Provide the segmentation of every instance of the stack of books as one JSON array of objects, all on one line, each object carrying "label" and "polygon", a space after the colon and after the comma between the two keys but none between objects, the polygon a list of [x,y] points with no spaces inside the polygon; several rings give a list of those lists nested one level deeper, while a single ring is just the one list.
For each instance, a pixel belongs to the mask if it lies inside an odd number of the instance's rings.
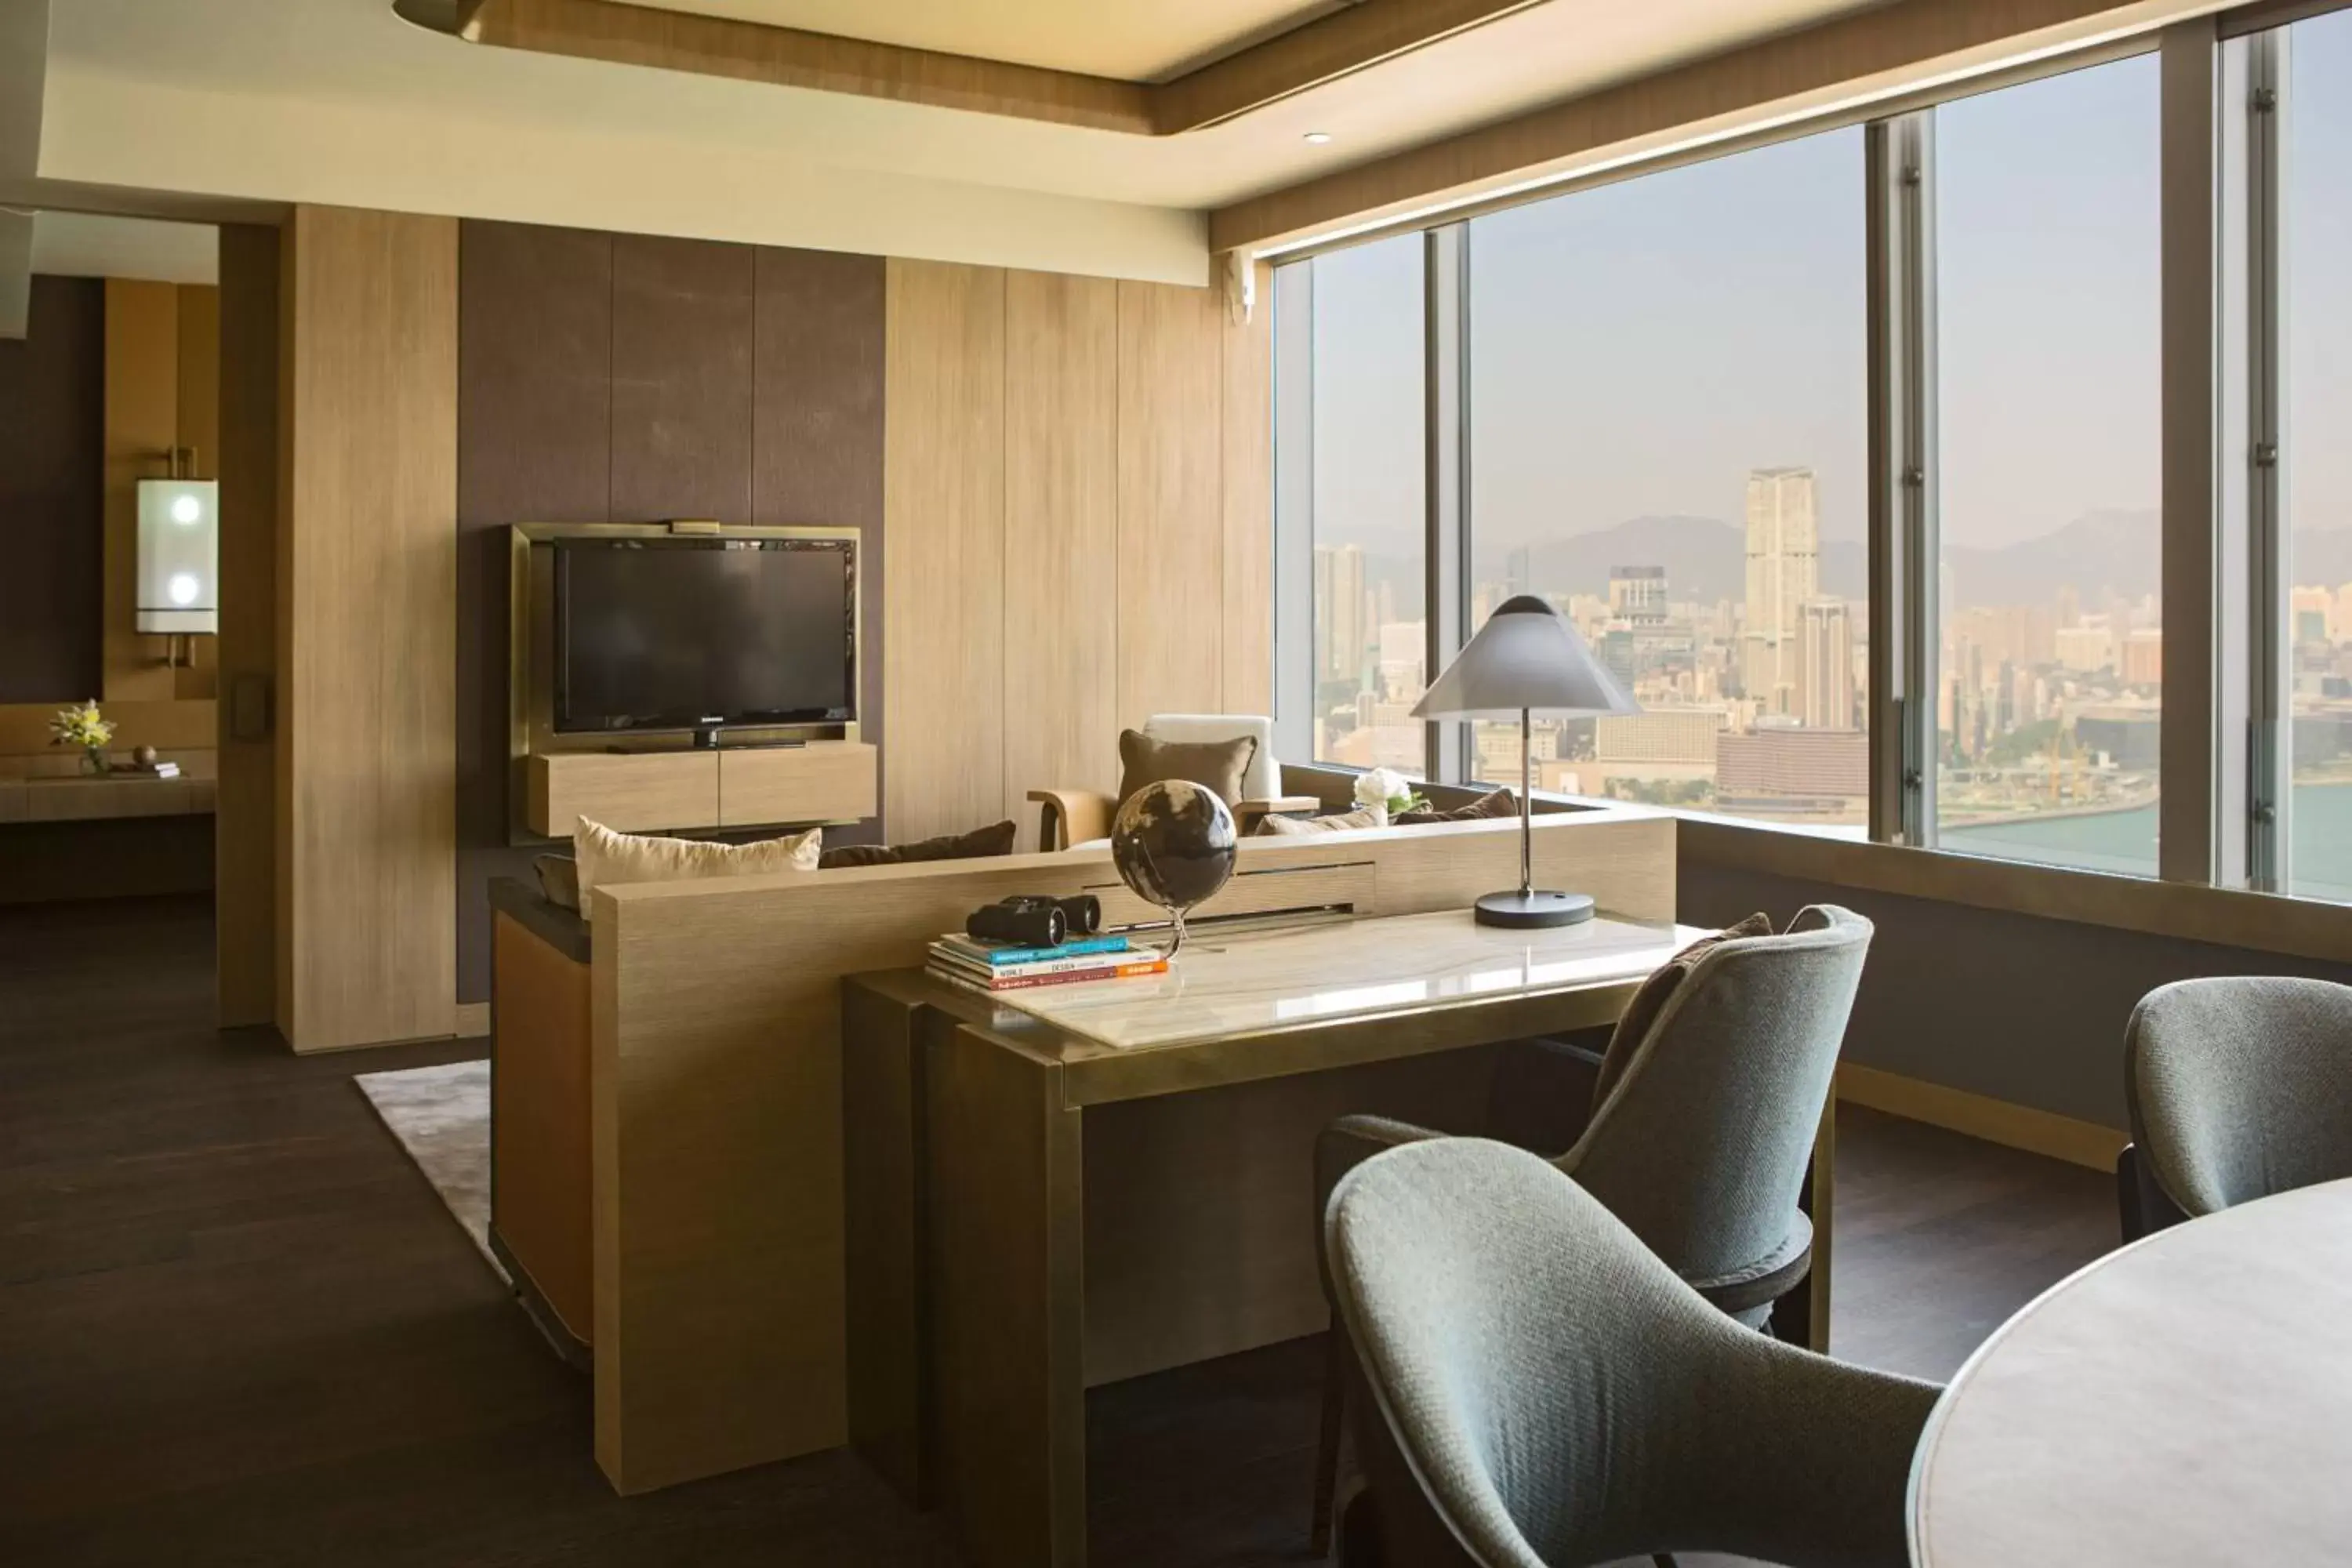
[{"label": "stack of books", "polygon": [[959,933],[949,933],[929,945],[929,973],[974,989],[995,992],[1167,973],[1165,955],[1153,949],[1131,949],[1125,935],[1078,937],[1052,947],[1024,947],[986,942]]}]

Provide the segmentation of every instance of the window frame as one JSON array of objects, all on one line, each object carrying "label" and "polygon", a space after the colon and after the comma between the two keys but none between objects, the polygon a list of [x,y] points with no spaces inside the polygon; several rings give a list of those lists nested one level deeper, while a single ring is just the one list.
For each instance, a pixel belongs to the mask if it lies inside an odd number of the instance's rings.
[{"label": "window frame", "polygon": [[[1999,905],[2012,889],[2062,878],[2099,885],[2084,896],[2108,923],[2180,932],[2198,925],[2167,895],[2160,917],[2122,918],[2126,906],[2154,910],[2162,883],[2256,891],[2314,910],[2328,932],[2351,928],[2352,906],[2294,898],[2286,884],[2286,591],[2282,524],[2286,417],[2280,357],[2279,128],[2284,121],[2285,26],[2352,5],[2352,0],[2272,0],[1987,72],[1965,81],[1601,169],[1412,223],[1377,226],[1286,249],[1276,259],[1276,470],[1300,376],[1284,377],[1285,314],[1312,292],[1280,285],[1317,256],[1416,231],[1423,237],[1425,621],[1432,678],[1459,651],[1469,619],[1470,218],[1851,125],[1865,128],[1868,360],[1869,825],[1866,843],[1841,839],[1842,853],[1909,848],[1951,863],[1930,879],[1987,890],[1961,900]],[[1937,514],[1934,114],[1937,105],[2148,53],[2161,57],[2163,494],[2164,736],[2159,764],[2161,862],[2153,879],[1936,849],[1935,793]],[[1775,862],[1818,852],[1817,832],[1704,812],[1662,807],[1707,826],[1711,842],[1777,840],[1759,857]],[[1469,725],[1429,724],[1423,770],[1433,782],[1458,783],[1473,774]],[[1297,614],[1284,563],[1311,549],[1311,496],[1303,531],[1277,506],[1277,675],[1286,672],[1282,616]],[[1277,679],[1277,730],[1288,755],[1306,751],[1280,723],[1300,695]],[[2232,110],[2266,87],[2273,110],[2258,117]]]}]

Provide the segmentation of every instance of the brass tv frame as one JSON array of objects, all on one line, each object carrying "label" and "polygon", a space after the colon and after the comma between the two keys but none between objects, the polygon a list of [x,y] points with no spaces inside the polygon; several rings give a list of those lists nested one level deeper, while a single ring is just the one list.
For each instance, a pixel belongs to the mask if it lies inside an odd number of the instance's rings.
[{"label": "brass tv frame", "polygon": [[[509,525],[509,831],[514,843],[541,842],[526,823],[529,759],[534,754],[608,752],[617,742],[613,732],[557,733],[552,725],[553,580],[547,566],[554,543],[568,539],[689,538],[847,541],[862,548],[862,531],[856,527],[741,526],[685,520],[653,523],[523,523]],[[860,722],[852,721],[730,729],[726,744],[754,746],[794,740],[860,740]],[[627,731],[628,750],[646,752],[693,750],[695,729]],[[861,581],[852,581],[852,635],[861,689],[865,683]],[[863,574],[862,559],[853,558],[853,573]]]}]

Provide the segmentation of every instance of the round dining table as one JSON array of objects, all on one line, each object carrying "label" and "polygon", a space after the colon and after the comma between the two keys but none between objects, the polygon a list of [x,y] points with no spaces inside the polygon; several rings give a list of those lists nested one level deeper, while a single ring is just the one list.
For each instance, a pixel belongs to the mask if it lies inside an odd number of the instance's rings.
[{"label": "round dining table", "polygon": [[2102,1258],[2050,1289],[2002,1326],[1964,1365],[1933,1412],[1914,1460],[1907,1510],[1912,1557],[1918,1568],[2158,1568],[2352,1563],[2352,1179],[2284,1193],[2170,1227]]}]

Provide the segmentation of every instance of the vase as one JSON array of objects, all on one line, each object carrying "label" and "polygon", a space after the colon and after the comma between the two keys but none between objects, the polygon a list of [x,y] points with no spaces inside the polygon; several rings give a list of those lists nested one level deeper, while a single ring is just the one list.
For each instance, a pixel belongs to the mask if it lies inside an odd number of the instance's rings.
[{"label": "vase", "polygon": [[109,752],[103,745],[89,745],[83,748],[82,769],[87,773],[94,775],[105,775],[110,770]]}]

